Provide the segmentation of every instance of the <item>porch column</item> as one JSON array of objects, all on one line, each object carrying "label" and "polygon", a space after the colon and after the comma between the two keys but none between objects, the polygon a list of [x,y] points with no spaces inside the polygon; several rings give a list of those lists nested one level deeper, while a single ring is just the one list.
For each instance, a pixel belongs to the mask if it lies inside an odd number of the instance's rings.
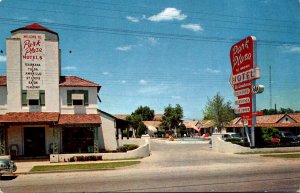
[{"label": "porch column", "polygon": [[5,133],[5,129],[4,127],[0,127],[0,155],[5,155],[6,153],[6,148]]},{"label": "porch column", "polygon": [[52,148],[52,152],[50,153],[57,154],[59,153],[59,147],[60,131],[61,129],[57,127],[54,127],[53,130],[52,143],[50,148]]},{"label": "porch column", "polygon": [[99,144],[98,135],[98,129],[100,128],[96,127],[93,127],[92,129],[94,136],[94,153],[98,153],[99,151],[99,145],[98,142]]}]

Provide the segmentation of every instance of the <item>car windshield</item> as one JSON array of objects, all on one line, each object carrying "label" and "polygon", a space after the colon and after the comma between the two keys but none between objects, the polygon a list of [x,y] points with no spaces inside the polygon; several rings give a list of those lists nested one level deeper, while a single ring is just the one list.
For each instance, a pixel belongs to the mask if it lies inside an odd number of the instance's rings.
[{"label": "car windshield", "polygon": [[286,132],[288,133],[284,133],[285,136],[294,136],[294,134],[290,133]]},{"label": "car windshield", "polygon": [[232,137],[235,138],[240,138],[240,134],[232,134]]}]

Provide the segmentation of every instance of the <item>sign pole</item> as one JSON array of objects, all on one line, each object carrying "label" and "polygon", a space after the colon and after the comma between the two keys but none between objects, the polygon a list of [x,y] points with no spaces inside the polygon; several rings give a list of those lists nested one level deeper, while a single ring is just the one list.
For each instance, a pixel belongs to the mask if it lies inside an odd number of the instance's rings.
[{"label": "sign pole", "polygon": [[[252,118],[251,135],[251,148],[254,148],[255,146],[255,131],[256,119],[256,115],[253,115]],[[257,51],[256,48],[257,50],[256,43],[256,37],[253,37],[252,35],[253,41],[253,68],[256,68],[257,64],[257,59],[256,55]],[[255,112],[256,112],[256,94],[252,92],[252,113]],[[256,85],[256,79],[253,79],[252,81],[252,85]]]},{"label": "sign pole", "polygon": [[[255,131],[256,119],[256,115],[253,115],[252,118],[251,134],[251,147],[254,148],[255,146]],[[252,98],[253,104],[252,102],[253,106],[252,105],[253,112],[256,112],[256,96],[257,95],[253,94]],[[255,85],[255,80],[254,83]]]}]

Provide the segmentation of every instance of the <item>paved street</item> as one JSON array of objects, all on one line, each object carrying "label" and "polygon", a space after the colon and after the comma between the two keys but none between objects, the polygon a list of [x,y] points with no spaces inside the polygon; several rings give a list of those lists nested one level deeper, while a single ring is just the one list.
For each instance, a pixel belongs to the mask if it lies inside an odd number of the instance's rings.
[{"label": "paved street", "polygon": [[21,175],[13,179],[9,178],[4,179],[0,182],[1,192],[75,192],[116,191],[152,191],[174,191],[179,192],[192,191],[274,191],[295,192],[300,189],[300,164],[299,160],[292,160],[268,158],[263,158],[256,155],[244,155],[222,154],[213,152],[208,144],[168,144],[153,142],[151,143],[152,153],[150,157],[143,159],[141,164],[139,165],[114,170],[98,171],[39,174]]}]

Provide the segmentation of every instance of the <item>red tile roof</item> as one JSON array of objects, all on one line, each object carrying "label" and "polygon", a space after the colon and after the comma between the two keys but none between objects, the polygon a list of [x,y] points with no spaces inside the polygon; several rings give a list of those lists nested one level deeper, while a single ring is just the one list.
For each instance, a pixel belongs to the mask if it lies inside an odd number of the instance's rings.
[{"label": "red tile roof", "polygon": [[[257,122],[256,127],[300,127],[300,113],[293,113],[289,114],[283,114],[271,115],[257,116]],[[236,118],[232,121],[225,127],[232,127],[239,128],[244,126],[241,124],[237,124],[237,123],[241,118],[239,117],[237,118]],[[280,120],[286,115],[293,119],[296,122],[294,123],[279,123]]]},{"label": "red tile roof", "polygon": [[213,127],[214,123],[213,125],[213,121],[209,120],[201,120],[203,121],[199,121],[198,125],[199,123],[199,126],[200,130],[202,128],[209,128]]},{"label": "red tile roof", "polygon": [[61,125],[100,125],[101,123],[101,119],[99,114],[60,114],[58,124]]},{"label": "red tile roof", "polygon": [[86,80],[76,76],[61,76],[60,79],[59,86],[62,87],[97,87],[98,92],[99,91],[101,87],[99,84]]},{"label": "red tile roof", "polygon": [[11,31],[11,33],[13,33],[20,30],[32,30],[41,31],[45,31],[58,35],[58,33],[48,29],[48,28],[45,27],[40,25],[41,24],[35,23],[33,23],[33,24],[19,28]]},{"label": "red tile roof", "polygon": [[7,113],[3,115],[0,115],[0,123],[21,124],[26,124],[24,123],[33,124],[42,124],[51,123],[61,125],[100,125],[101,123],[101,119],[99,114],[61,114],[53,112],[10,112],[12,113]]},{"label": "red tile roof", "polygon": [[[99,91],[101,87],[99,84],[86,80],[76,76],[60,76],[60,80],[59,85],[61,87],[97,87],[98,92]],[[0,86],[6,86],[7,84],[7,80],[6,76],[0,76]]]},{"label": "red tile roof", "polygon": [[146,125],[144,126],[152,126],[158,128],[160,126],[161,122],[162,121],[144,121],[142,122]]},{"label": "red tile roof", "polygon": [[59,118],[59,113],[51,112],[10,112],[0,116],[0,122],[5,123],[40,123],[53,122],[57,122]]},{"label": "red tile roof", "polygon": [[117,118],[118,119],[127,121],[126,118],[126,117],[130,115],[128,114],[114,114],[113,116]]},{"label": "red tile roof", "polygon": [[6,86],[7,84],[6,76],[0,76],[0,86]]},{"label": "red tile roof", "polygon": [[183,123],[187,129],[188,128],[193,129],[198,131],[200,129],[195,125],[200,125],[198,123],[200,122],[198,121],[184,121]]}]

